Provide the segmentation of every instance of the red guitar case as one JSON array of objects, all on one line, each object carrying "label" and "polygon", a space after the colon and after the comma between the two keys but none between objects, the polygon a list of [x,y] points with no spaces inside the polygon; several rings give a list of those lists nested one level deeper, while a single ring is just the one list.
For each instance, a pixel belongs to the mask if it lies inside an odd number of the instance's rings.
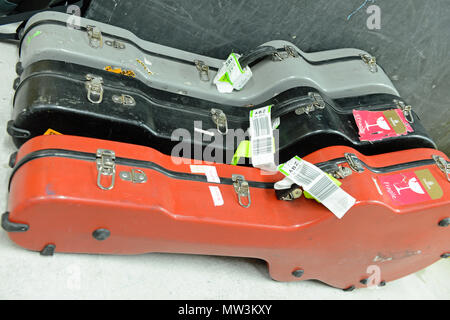
[{"label": "red guitar case", "polygon": [[279,281],[295,281],[316,279],[337,288],[350,289],[365,287],[376,274],[382,284],[418,271],[450,255],[450,190],[448,157],[435,149],[416,149],[367,157],[348,147],[329,147],[303,158],[330,174],[344,166],[352,169],[352,174],[341,180],[343,189],[358,201],[342,219],[338,219],[322,204],[304,197],[291,201],[278,201],[273,184],[283,179],[284,175],[262,175],[259,169],[201,162],[167,156],[147,147],[80,137],[62,136],[41,136],[28,141],[10,163],[14,166],[10,182],[9,211],[2,216],[2,225],[14,242],[24,248],[50,256],[53,252],[132,255],[154,252],[197,254],[259,258],[266,261],[272,278]]}]

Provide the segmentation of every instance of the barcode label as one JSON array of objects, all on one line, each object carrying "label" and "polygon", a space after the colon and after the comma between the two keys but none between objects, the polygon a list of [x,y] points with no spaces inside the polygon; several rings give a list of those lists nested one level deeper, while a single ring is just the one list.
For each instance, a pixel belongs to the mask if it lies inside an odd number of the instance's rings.
[{"label": "barcode label", "polygon": [[331,179],[326,176],[322,176],[313,186],[309,188],[308,192],[311,194],[321,202],[323,202],[339,188]]},{"label": "barcode label", "polygon": [[273,141],[271,137],[266,137],[268,138],[263,138],[254,140],[252,144],[252,154],[273,154]]},{"label": "barcode label", "polygon": [[279,171],[292,180],[319,201],[340,219],[344,216],[347,212],[356,202],[356,200],[339,187],[335,183],[327,174],[317,167],[310,163],[303,160],[298,157],[296,157],[280,167]]},{"label": "barcode label", "polygon": [[262,108],[251,111],[250,116],[250,124],[252,156],[252,162],[253,166],[266,170],[269,170],[266,168],[274,168],[276,172],[274,156],[275,151],[273,131],[271,117],[271,106]]},{"label": "barcode label", "polygon": [[257,118],[253,119],[253,134],[256,136],[267,136],[271,134],[271,131],[272,127],[270,119],[268,117],[264,117],[262,118]]}]

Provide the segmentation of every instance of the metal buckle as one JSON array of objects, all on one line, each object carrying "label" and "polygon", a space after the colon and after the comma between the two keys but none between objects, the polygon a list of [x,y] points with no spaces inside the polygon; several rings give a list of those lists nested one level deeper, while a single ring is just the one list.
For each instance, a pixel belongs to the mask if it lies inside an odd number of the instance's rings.
[{"label": "metal buckle", "polygon": [[[210,114],[211,112],[212,120],[217,126],[217,129],[220,134],[225,135],[227,134],[229,130],[228,127],[227,118],[225,114],[222,110],[218,109],[211,109]],[[225,130],[226,131],[222,131],[221,128],[224,128]]]},{"label": "metal buckle", "polygon": [[368,54],[360,54],[360,56],[364,63],[368,65],[370,72],[374,73],[378,72],[378,68],[377,64],[376,59],[375,57]]},{"label": "metal buckle", "polygon": [[89,24],[86,28],[89,40],[89,45],[95,49],[100,48],[103,46],[103,40],[101,31],[98,27],[90,25]]},{"label": "metal buckle", "polygon": [[337,170],[330,173],[334,178],[339,179],[344,179],[349,176],[352,175],[352,169],[347,167],[339,166]]},{"label": "metal buckle", "polygon": [[366,171],[360,162],[360,161],[356,155],[351,153],[346,153],[345,156],[347,162],[352,170],[359,173]]},{"label": "metal buckle", "polygon": [[124,47],[126,47],[124,43],[114,40],[113,41],[109,40],[107,40],[106,39],[105,44],[112,47],[116,49],[120,49],[122,50],[126,48]]},{"label": "metal buckle", "polygon": [[120,104],[126,106],[134,106],[136,105],[136,101],[135,100],[132,96],[128,95],[124,95],[118,96],[119,95],[114,95],[112,98],[113,102],[117,104]]},{"label": "metal buckle", "polygon": [[287,45],[285,45],[284,48],[287,54],[292,57],[294,58],[298,58],[299,56],[298,52],[291,46]]},{"label": "metal buckle", "polygon": [[[251,200],[250,193],[249,185],[244,176],[240,175],[233,175],[232,178],[234,189],[238,196],[238,200],[240,205],[245,208],[249,208],[251,204]],[[248,198],[247,199],[248,204],[243,204],[245,203],[241,200],[244,198]]]},{"label": "metal buckle", "polygon": [[[96,104],[100,104],[103,100],[104,89],[103,86],[103,79],[90,74],[89,74],[85,76],[87,81],[86,84],[86,88],[88,92],[87,95],[88,100],[92,103]],[[92,95],[98,96],[98,98],[97,99],[93,99]]]},{"label": "metal buckle", "polygon": [[322,110],[324,109],[326,105],[324,100],[321,95],[315,92],[309,92],[308,95],[312,100],[312,101],[309,105],[296,109],[295,112],[297,115],[301,115],[305,113],[308,115],[310,115],[308,114],[317,110]]},{"label": "metal buckle", "polygon": [[199,60],[195,60],[194,62],[199,72],[200,77],[201,81],[208,82],[210,81],[209,72],[209,66],[204,63],[204,62]]},{"label": "metal buckle", "polygon": [[[110,150],[98,149],[96,154],[97,158],[96,157],[96,162],[98,173],[97,180],[97,184],[99,188],[106,191],[110,190],[114,188],[115,180],[116,169],[115,160],[115,152]],[[112,176],[112,180],[110,186],[106,187],[102,185],[101,180],[102,176]]]},{"label": "metal buckle", "polygon": [[407,121],[412,124],[415,121],[413,115],[412,110],[412,106],[410,105],[406,105],[405,102],[398,100],[394,100],[394,102],[397,106],[397,108],[401,109]]},{"label": "metal buckle", "polygon": [[450,162],[447,162],[443,157],[439,156],[433,155],[433,159],[438,167],[444,174],[449,182],[450,182]]},{"label": "metal buckle", "polygon": [[123,180],[125,181],[129,181],[135,184],[142,184],[147,182],[148,180],[147,175],[141,170],[137,169],[133,169],[129,172],[130,171],[124,171],[119,173],[119,177]]}]

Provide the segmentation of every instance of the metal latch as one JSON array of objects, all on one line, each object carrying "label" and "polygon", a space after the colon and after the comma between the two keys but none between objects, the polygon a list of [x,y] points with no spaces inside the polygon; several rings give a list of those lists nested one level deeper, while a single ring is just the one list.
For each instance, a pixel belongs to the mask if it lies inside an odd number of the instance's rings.
[{"label": "metal latch", "polygon": [[364,63],[368,65],[370,72],[374,73],[378,72],[378,68],[377,64],[376,59],[375,57],[368,54],[360,54],[360,56]]},{"label": "metal latch", "polygon": [[[98,149],[96,156],[96,162],[98,173],[97,180],[97,184],[99,188],[106,191],[110,190],[114,188],[115,180],[116,168],[115,159],[116,159],[114,151],[102,149]],[[111,181],[109,187],[105,187],[101,182],[102,176],[112,176]]]},{"label": "metal latch", "polygon": [[344,179],[349,176],[352,175],[352,169],[348,168],[349,167],[338,166],[338,170],[328,173],[331,174],[334,178],[339,179]]},{"label": "metal latch", "polygon": [[352,170],[359,173],[366,171],[358,158],[355,154],[350,153],[346,153],[345,156],[346,160]]},{"label": "metal latch", "polygon": [[[87,95],[88,100],[92,103],[96,104],[100,104],[102,102],[103,98],[104,91],[103,84],[103,79],[90,74],[86,75],[86,77],[87,82],[86,83],[86,88],[88,92]],[[95,98],[92,97],[94,96]]]},{"label": "metal latch", "polygon": [[125,44],[121,42],[115,40],[111,41],[112,40],[107,40],[106,39],[105,44],[112,47],[116,49],[121,49],[121,50],[125,49]]},{"label": "metal latch", "polygon": [[102,34],[100,28],[99,28],[95,26],[87,25],[86,28],[89,40],[89,45],[94,48],[101,48],[103,45],[103,41]]},{"label": "metal latch", "polygon": [[322,110],[324,109],[326,105],[324,100],[321,95],[315,92],[310,92],[309,91],[308,96],[313,100],[311,104],[307,105],[308,106],[301,107],[295,110],[295,114],[299,115],[305,114],[310,115],[308,114],[317,110]]},{"label": "metal latch", "polygon": [[199,73],[201,81],[208,82],[210,81],[209,72],[209,66],[204,63],[204,62],[199,60],[195,60],[194,62]]},{"label": "metal latch", "polygon": [[296,51],[294,47],[287,45],[284,46],[284,51],[274,53],[273,56],[273,61],[282,61],[286,59],[291,57],[294,58],[298,58],[299,56],[298,52]]},{"label": "metal latch", "polygon": [[125,181],[129,181],[133,183],[138,184],[146,183],[148,179],[146,174],[141,170],[137,169],[133,169],[130,171],[124,171],[119,173],[119,177],[123,180]]},{"label": "metal latch", "polygon": [[126,106],[134,106],[136,105],[136,101],[135,100],[132,96],[128,95],[123,95],[117,96],[119,95],[114,95],[112,98],[113,102],[117,104],[120,104]]},{"label": "metal latch", "polygon": [[303,194],[303,191],[301,187],[295,184],[290,187],[291,188],[280,190],[275,189],[277,199],[279,200],[288,201],[293,201],[301,198]]},{"label": "metal latch", "polygon": [[[249,208],[251,204],[250,191],[248,182],[246,181],[244,176],[240,175],[233,175],[232,178],[234,189],[238,196],[238,200],[240,205],[245,208]],[[243,199],[247,199],[247,201],[242,201]],[[247,204],[244,203],[247,202]]]},{"label": "metal latch", "polygon": [[229,132],[228,126],[227,117],[223,111],[219,109],[211,109],[210,114],[211,112],[212,120],[217,126],[217,130],[218,130],[220,134],[225,135]]},{"label": "metal latch", "polygon": [[414,119],[412,111],[412,106],[410,105],[406,105],[405,102],[398,100],[394,100],[394,102],[396,105],[398,109],[402,110],[403,113],[407,121],[412,124],[413,122],[414,124]]},{"label": "metal latch", "polygon": [[443,157],[439,156],[433,155],[433,159],[438,167],[444,174],[449,182],[450,182],[450,162],[447,162]]}]

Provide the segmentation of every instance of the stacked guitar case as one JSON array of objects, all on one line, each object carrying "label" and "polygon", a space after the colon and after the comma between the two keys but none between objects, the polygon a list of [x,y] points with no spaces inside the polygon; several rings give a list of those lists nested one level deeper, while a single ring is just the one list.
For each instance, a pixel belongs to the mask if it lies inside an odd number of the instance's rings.
[{"label": "stacked guitar case", "polygon": [[[281,281],[316,279],[345,290],[368,286],[367,267],[373,265],[381,269],[382,284],[410,274],[448,256],[450,251],[450,193],[448,157],[437,149],[411,106],[399,94],[383,70],[367,52],[355,49],[344,49],[306,54],[289,42],[273,40],[235,58],[240,68],[251,68],[252,77],[241,90],[222,94],[214,81],[225,61],[142,41],[126,30],[79,17],[74,25],[72,16],[56,12],[45,12],[33,16],[20,32],[20,60],[17,66],[13,118],[8,124],[8,131],[19,150],[11,158],[12,173],[9,186],[9,208],[2,218],[2,225],[14,242],[27,249],[50,255],[56,252],[112,254],[139,254],[149,252],[191,253],[260,258],[268,262],[272,278]],[[242,145],[255,145],[261,123],[253,119],[262,109],[269,112],[267,132],[273,133],[274,171],[263,170],[251,161],[257,156],[248,152],[238,153]]]}]

